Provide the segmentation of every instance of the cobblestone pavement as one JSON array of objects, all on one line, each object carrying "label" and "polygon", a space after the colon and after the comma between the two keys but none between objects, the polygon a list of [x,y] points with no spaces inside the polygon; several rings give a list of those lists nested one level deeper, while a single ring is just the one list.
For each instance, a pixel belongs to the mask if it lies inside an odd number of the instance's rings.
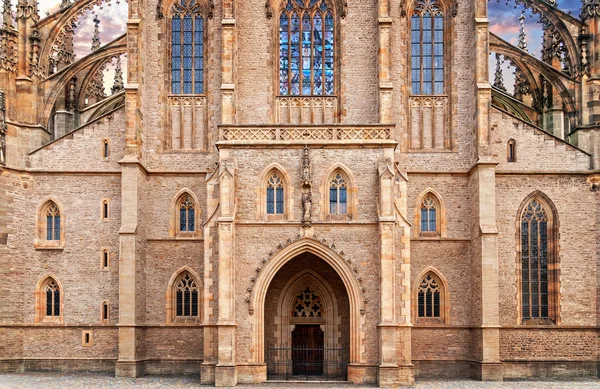
[{"label": "cobblestone pavement", "polygon": [[[136,379],[116,378],[111,374],[75,374],[53,373],[27,373],[23,374],[0,374],[0,389],[81,389],[114,389],[143,388],[147,389],[178,388],[209,388],[209,386],[200,386],[198,376],[148,376]],[[511,381],[499,383],[480,382],[469,380],[453,380],[449,381],[437,380],[419,380],[414,387],[405,387],[417,389],[532,389],[600,389],[600,379],[579,379],[567,381]],[[374,386],[362,386],[343,383],[271,383],[258,385],[240,385],[235,389],[267,389],[290,388],[306,389],[329,388],[358,389],[374,388]]]}]

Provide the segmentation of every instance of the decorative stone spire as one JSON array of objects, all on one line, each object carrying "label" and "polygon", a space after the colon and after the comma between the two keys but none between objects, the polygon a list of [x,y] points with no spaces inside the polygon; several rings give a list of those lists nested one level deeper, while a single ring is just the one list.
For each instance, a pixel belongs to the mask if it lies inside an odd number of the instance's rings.
[{"label": "decorative stone spire", "polygon": [[514,97],[518,100],[523,101],[523,96],[530,94],[531,88],[521,69],[515,65],[514,80],[515,78],[514,91]]},{"label": "decorative stone spire", "polygon": [[19,0],[17,8],[17,20],[22,18],[26,19],[31,18],[35,22],[39,21],[39,16],[38,5],[37,0]]},{"label": "decorative stone spire", "polygon": [[100,48],[101,44],[100,40],[99,29],[100,20],[97,15],[94,15],[94,20],[93,18],[94,26],[94,30],[92,42],[91,50],[94,51]]},{"label": "decorative stone spire", "polygon": [[123,73],[121,65],[121,57],[119,56],[118,55],[117,59],[115,71],[114,83],[111,89],[111,90],[113,94],[118,92],[124,89]]},{"label": "decorative stone spire", "polygon": [[504,61],[503,60],[500,54],[496,53],[495,55],[496,63],[495,76],[493,86],[498,89],[503,91],[506,92],[506,89],[503,83],[503,73],[501,67]]},{"label": "decorative stone spire", "polygon": [[3,23],[2,27],[7,30],[14,30],[12,14],[11,5],[11,1],[9,0],[3,0]]},{"label": "decorative stone spire", "polygon": [[527,51],[527,45],[525,29],[524,21],[525,19],[524,10],[522,10],[519,19],[520,27],[518,39],[518,43],[517,47],[522,50]]}]

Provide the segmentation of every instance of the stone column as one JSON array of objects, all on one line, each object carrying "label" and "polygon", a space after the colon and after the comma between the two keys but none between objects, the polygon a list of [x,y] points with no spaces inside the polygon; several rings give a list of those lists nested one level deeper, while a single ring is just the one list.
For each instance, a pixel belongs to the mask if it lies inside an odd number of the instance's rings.
[{"label": "stone column", "polygon": [[222,152],[225,156],[221,156],[219,180],[220,194],[220,210],[218,222],[219,257],[218,274],[218,304],[219,318],[217,323],[218,339],[218,362],[215,369],[215,386],[220,387],[236,386],[237,382],[236,353],[235,291],[234,233],[235,175],[235,165],[233,160],[226,158],[227,152]]}]

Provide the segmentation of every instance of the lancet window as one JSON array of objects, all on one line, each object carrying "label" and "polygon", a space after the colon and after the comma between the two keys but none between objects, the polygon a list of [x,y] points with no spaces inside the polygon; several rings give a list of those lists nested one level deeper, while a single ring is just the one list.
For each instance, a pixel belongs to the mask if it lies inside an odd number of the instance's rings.
[{"label": "lancet window", "polygon": [[335,95],[335,26],[334,11],[330,0],[288,0],[282,2],[283,6],[281,10],[279,21],[279,94],[284,95],[294,95],[312,96]]},{"label": "lancet window", "polygon": [[205,20],[200,0],[177,0],[172,9],[171,16],[171,93],[177,95],[204,94],[204,58]]},{"label": "lancet window", "polygon": [[54,280],[50,279],[47,283],[45,287],[45,294],[46,298],[45,309],[45,317],[56,317],[60,316],[60,290],[58,286]]},{"label": "lancet window", "polygon": [[438,208],[437,203],[431,195],[427,195],[423,200],[421,204],[421,233],[437,233],[437,210]]},{"label": "lancet window", "polygon": [[329,193],[330,213],[331,215],[342,214],[347,214],[347,181],[345,177],[341,173],[337,172],[330,182],[330,189]]},{"label": "lancet window", "polygon": [[195,232],[195,210],[194,203],[189,195],[183,195],[179,203],[179,232]]},{"label": "lancet window", "polygon": [[269,176],[266,193],[267,197],[267,214],[284,214],[284,186],[283,181],[278,173],[274,172]]},{"label": "lancet window", "polygon": [[441,286],[438,279],[430,273],[427,273],[421,281],[418,290],[418,318],[441,318]]},{"label": "lancet window", "polygon": [[444,94],[444,16],[443,9],[437,1],[433,0],[417,0],[411,19],[411,68],[412,94],[417,95],[437,95]]},{"label": "lancet window", "polygon": [[198,317],[198,289],[195,279],[186,271],[175,284],[176,312],[176,317]]}]

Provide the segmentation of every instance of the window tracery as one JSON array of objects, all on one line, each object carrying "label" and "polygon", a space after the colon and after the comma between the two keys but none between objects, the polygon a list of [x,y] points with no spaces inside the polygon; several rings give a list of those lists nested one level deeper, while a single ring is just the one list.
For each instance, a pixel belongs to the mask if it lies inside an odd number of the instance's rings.
[{"label": "window tracery", "polygon": [[188,272],[185,272],[176,283],[176,291],[175,295],[176,301],[176,317],[198,317],[198,288],[194,279]]},{"label": "window tracery", "polygon": [[315,96],[334,95],[335,83],[334,77],[335,55],[335,23],[333,7],[329,0],[288,0],[283,2],[279,23],[279,95],[304,96]]},{"label": "window tracery", "polygon": [[60,317],[60,290],[54,279],[50,279],[47,283],[45,287],[46,302],[45,305],[45,317]]},{"label": "window tracery", "polygon": [[304,290],[297,295],[292,309],[292,317],[310,318],[323,317],[323,308],[320,296],[313,290],[307,286]]},{"label": "window tracery", "polygon": [[179,203],[179,232],[195,232],[195,207],[193,201],[189,195],[184,195],[181,199]]},{"label": "window tracery", "polygon": [[421,206],[421,233],[437,233],[437,203],[430,194],[423,199]]},{"label": "window tracery", "polygon": [[539,319],[544,320],[557,320],[553,311],[556,307],[554,294],[556,289],[552,284],[557,281],[553,272],[555,268],[552,263],[553,255],[552,251],[555,245],[550,243],[552,238],[551,219],[547,210],[539,199],[533,198],[524,209],[521,218],[520,244],[521,248],[521,315],[523,321]]},{"label": "window tracery", "polygon": [[345,177],[338,171],[333,178],[330,183],[329,201],[330,205],[330,215],[343,214],[347,214],[347,182]]},{"label": "window tracery", "polygon": [[205,25],[204,10],[199,0],[179,0],[172,6],[171,25],[171,93],[177,95],[204,94],[204,51]]},{"label": "window tracery", "polygon": [[444,94],[444,13],[442,8],[436,0],[418,0],[413,11],[411,19],[411,68],[412,94],[417,95],[439,95]]},{"label": "window tracery", "polygon": [[284,187],[283,180],[277,172],[273,172],[269,177],[266,194],[267,196],[267,214],[284,214]]},{"label": "window tracery", "polygon": [[418,292],[418,318],[441,318],[441,286],[439,281],[430,272],[420,281]]}]

